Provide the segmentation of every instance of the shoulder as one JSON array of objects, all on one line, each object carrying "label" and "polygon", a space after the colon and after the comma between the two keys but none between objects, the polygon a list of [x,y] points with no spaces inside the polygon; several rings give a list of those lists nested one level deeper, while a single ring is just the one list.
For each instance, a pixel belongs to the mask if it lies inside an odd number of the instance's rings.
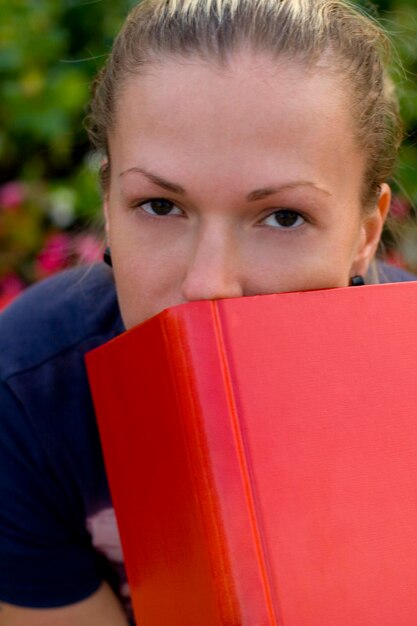
[{"label": "shoulder", "polygon": [[29,289],[0,315],[0,502],[5,503],[0,510],[0,598],[11,603],[26,606],[59,606],[76,602],[93,593],[106,575],[106,568],[92,548],[85,519],[111,504],[95,417],[84,364],[84,356],[87,351],[107,341],[123,330],[111,271],[103,264],[71,270],[48,279]]},{"label": "shoulder", "polygon": [[88,267],[82,267],[66,271],[42,282],[28,289],[0,315],[0,378],[5,379],[17,373],[34,367],[96,336],[98,344],[105,341],[122,332],[123,328],[117,301],[112,271],[102,263]]},{"label": "shoulder", "polygon": [[417,276],[406,270],[379,260],[376,264],[376,276],[367,276],[366,283],[377,283],[381,284],[388,283],[417,281]]}]

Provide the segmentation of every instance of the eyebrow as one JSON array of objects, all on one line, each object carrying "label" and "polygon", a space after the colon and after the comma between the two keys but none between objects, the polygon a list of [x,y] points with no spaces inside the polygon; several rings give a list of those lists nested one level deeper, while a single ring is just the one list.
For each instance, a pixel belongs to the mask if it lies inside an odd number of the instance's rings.
[{"label": "eyebrow", "polygon": [[184,188],[178,184],[170,182],[155,174],[151,173],[144,169],[139,167],[133,167],[126,170],[119,174],[119,178],[129,173],[139,173],[145,176],[151,182],[162,188],[166,190],[183,196],[186,192]]},{"label": "eyebrow", "polygon": [[[268,187],[255,190],[247,194],[246,199],[248,202],[252,202],[260,200],[277,193],[289,189],[294,189],[300,187],[310,187],[329,196],[333,195],[327,190],[317,185],[313,182],[303,180],[286,183],[276,187]],[[163,178],[140,167],[132,167],[120,173],[119,178],[129,173],[139,173],[146,177],[152,183],[166,190],[179,195],[183,195],[186,194],[186,190],[179,184],[168,181]]]}]

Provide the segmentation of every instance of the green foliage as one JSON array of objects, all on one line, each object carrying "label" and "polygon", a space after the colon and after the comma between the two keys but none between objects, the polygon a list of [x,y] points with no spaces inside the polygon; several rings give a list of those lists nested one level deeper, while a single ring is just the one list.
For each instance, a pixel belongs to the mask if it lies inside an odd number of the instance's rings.
[{"label": "green foliage", "polygon": [[4,173],[10,178],[52,177],[63,174],[78,166],[88,147],[82,125],[91,80],[109,50],[114,33],[122,21],[129,7],[129,2],[92,1],[20,0],[0,0],[0,79],[2,96],[0,100],[0,162]]},{"label": "green foliage", "polygon": [[82,235],[99,213],[101,201],[97,179],[98,163],[91,155],[83,123],[90,92],[91,81],[107,55],[115,33],[134,1],[115,2],[102,0],[0,0],[0,172],[0,294],[17,291],[42,277],[80,260],[94,260],[101,249],[101,239]]},{"label": "green foliage", "polygon": [[[116,32],[135,0],[9,0],[0,0],[0,156],[1,185],[15,180],[24,192],[24,211],[10,212],[0,210],[0,278],[16,274],[27,283],[37,278],[33,269],[52,231],[77,232],[88,225],[97,214],[101,203],[97,182],[97,164],[91,157],[83,122],[89,97],[91,80],[104,61]],[[417,5],[414,0],[356,0],[359,5],[372,12],[379,7],[384,25],[393,36],[399,60],[394,76],[399,88],[402,112],[408,133],[396,176],[397,189],[403,209],[407,201],[417,205],[417,48],[416,44],[417,22]],[[10,199],[10,186],[2,196]]]}]

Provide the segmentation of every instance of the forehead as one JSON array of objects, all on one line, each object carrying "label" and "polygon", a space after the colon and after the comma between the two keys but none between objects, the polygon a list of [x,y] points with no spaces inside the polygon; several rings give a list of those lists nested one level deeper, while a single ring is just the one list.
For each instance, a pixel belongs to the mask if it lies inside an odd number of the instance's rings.
[{"label": "forehead", "polygon": [[131,77],[126,81],[117,104],[116,123],[109,139],[112,163],[120,171],[134,165],[134,161],[158,162],[167,175],[181,167],[196,172],[204,164],[207,176],[220,176],[219,164],[223,173],[232,177],[238,171],[246,177],[262,169],[266,176],[271,168],[276,176],[277,169],[293,170],[303,176],[334,177],[333,185],[345,179],[347,160],[351,168],[351,176],[361,178],[364,165],[363,156],[356,146],[348,96],[345,89],[333,74],[324,69],[310,70],[302,65],[284,59],[277,63],[269,58],[242,52],[230,60],[227,68],[198,60],[166,59],[148,67],[144,74]]}]

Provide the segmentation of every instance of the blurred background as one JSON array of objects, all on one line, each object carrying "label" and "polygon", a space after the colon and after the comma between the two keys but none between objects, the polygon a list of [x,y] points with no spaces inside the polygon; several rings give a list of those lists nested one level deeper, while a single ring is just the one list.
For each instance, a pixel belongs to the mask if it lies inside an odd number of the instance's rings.
[{"label": "blurred background", "polygon": [[[114,36],[135,0],[0,0],[0,301],[3,305],[32,283],[72,265],[99,260],[103,247],[100,212],[101,202],[97,174],[100,160],[91,150],[83,126],[92,78],[104,62]],[[395,264],[417,273],[417,77],[417,0],[357,0],[357,4],[380,16],[384,26],[392,35],[399,60],[394,76],[398,86],[407,135],[392,185],[395,193],[391,211],[392,225],[385,233],[380,255]]]}]

